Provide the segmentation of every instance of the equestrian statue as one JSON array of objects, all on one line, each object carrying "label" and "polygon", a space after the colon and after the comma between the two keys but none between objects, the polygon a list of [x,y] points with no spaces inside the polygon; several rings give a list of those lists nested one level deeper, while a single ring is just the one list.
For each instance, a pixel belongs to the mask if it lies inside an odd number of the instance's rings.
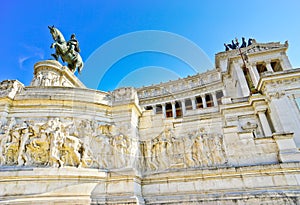
[{"label": "equestrian statue", "polygon": [[75,72],[77,67],[78,74],[79,73],[80,74],[83,67],[83,62],[81,57],[79,53],[80,51],[79,44],[74,34],[71,35],[71,39],[70,40],[66,42],[65,38],[59,30],[53,26],[48,26],[49,29],[51,34],[54,41],[55,42],[51,44],[50,48],[55,48],[55,53],[50,55],[52,55],[58,62],[59,57],[61,57],[62,61],[68,63],[68,67],[73,73]]}]

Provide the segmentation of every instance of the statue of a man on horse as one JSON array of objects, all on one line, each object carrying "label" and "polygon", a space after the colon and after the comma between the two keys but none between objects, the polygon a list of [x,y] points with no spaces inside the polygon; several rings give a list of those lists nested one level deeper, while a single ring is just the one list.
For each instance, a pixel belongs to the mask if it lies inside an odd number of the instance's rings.
[{"label": "statue of a man on horse", "polygon": [[55,53],[51,55],[57,60],[58,60],[59,56],[60,56],[63,62],[67,62],[68,64],[68,68],[73,72],[75,72],[77,67],[78,73],[80,73],[83,67],[83,62],[81,57],[79,53],[80,51],[79,44],[74,34],[71,35],[71,39],[67,42],[66,42],[64,37],[60,31],[56,28],[53,26],[48,26],[49,29],[54,41],[55,42],[51,44],[50,48],[55,48]]}]

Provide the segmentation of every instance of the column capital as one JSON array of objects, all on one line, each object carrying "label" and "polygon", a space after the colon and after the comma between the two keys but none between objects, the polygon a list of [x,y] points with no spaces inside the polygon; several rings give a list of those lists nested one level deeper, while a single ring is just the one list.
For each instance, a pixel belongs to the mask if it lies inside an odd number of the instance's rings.
[{"label": "column capital", "polygon": [[255,109],[255,114],[265,114],[266,110],[267,109],[257,109],[259,110]]},{"label": "column capital", "polygon": [[266,112],[268,108],[267,105],[257,105],[259,106],[255,106],[255,114],[265,113]]},{"label": "column capital", "polygon": [[271,62],[271,60],[269,59],[263,61],[267,64],[270,64]]}]

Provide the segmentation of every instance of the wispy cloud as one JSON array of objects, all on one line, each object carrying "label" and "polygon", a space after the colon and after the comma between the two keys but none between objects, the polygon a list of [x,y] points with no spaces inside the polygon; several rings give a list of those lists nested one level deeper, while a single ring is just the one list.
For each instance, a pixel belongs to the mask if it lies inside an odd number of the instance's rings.
[{"label": "wispy cloud", "polygon": [[33,46],[25,44],[22,44],[22,46],[24,49],[23,55],[21,56],[19,56],[18,61],[20,69],[27,69],[25,65],[26,63],[32,60],[37,60],[37,61],[44,58],[44,53],[43,49]]}]

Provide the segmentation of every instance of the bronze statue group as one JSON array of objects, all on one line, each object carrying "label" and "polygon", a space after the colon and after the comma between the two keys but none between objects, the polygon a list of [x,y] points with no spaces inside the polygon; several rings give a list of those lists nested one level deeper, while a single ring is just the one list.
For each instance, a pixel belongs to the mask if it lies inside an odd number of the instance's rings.
[{"label": "bronze statue group", "polygon": [[225,51],[229,51],[230,49],[233,50],[239,48],[242,48],[252,45],[253,41],[253,39],[251,38],[248,39],[248,44],[246,41],[244,37],[242,37],[242,43],[240,47],[239,47],[239,43],[237,39],[234,40],[236,41],[235,43],[233,39],[231,43],[232,44],[228,44],[224,43],[225,49]]}]

